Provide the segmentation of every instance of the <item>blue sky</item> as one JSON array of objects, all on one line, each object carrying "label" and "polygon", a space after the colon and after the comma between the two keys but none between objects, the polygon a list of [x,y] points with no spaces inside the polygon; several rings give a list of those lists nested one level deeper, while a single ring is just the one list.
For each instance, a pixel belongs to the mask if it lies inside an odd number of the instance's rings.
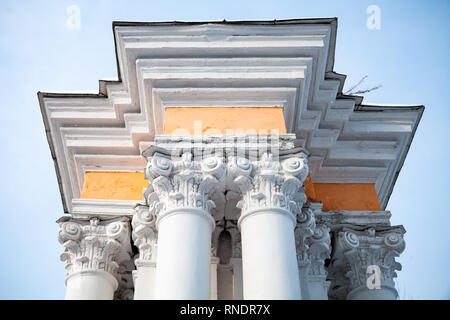
[{"label": "blue sky", "polygon": [[[111,22],[115,20],[136,21],[170,21],[279,19],[317,17],[338,17],[338,30],[334,71],[347,75],[346,89],[368,74],[363,88],[381,84],[382,88],[365,95],[364,103],[423,104],[426,109],[388,205],[392,213],[392,224],[403,224],[408,232],[405,236],[407,247],[399,260],[404,266],[397,279],[401,299],[450,299],[450,249],[448,202],[450,185],[449,166],[450,113],[449,60],[450,1],[299,1],[268,0],[252,1],[148,1],[103,0],[99,1],[11,1],[0,2],[0,153],[0,201],[0,248],[2,255],[0,267],[0,299],[63,299],[65,290],[65,265],[57,259],[62,249],[57,240],[57,220],[63,213],[56,176],[46,138],[36,91],[98,90],[98,79],[117,77]],[[367,29],[368,5],[377,5],[381,10],[381,28],[376,30]],[[67,29],[67,7],[77,4],[81,14],[80,30]]]}]

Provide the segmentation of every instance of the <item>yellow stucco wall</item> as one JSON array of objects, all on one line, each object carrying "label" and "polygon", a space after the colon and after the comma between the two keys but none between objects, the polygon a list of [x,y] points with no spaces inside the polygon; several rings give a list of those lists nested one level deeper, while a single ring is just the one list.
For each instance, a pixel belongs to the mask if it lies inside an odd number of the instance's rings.
[{"label": "yellow stucco wall", "polygon": [[104,199],[127,200],[141,200],[143,197],[143,189],[148,187],[148,180],[145,180],[143,172],[95,172],[91,171],[86,173],[84,183],[81,195],[81,198],[90,199]]},{"label": "yellow stucco wall", "polygon": [[[323,210],[349,210],[376,211],[381,209],[374,184],[366,183],[348,183],[344,184],[332,183],[312,183],[309,176],[305,186],[307,196],[310,201],[323,201]],[[137,172],[91,172],[86,173],[85,180],[81,196],[81,198],[92,199],[136,200],[142,200],[142,190],[148,186],[148,180],[144,180],[144,174]]]},{"label": "yellow stucco wall", "polygon": [[186,134],[190,135],[194,134],[198,135],[203,134],[268,134],[272,133],[277,134],[285,134],[286,130],[282,107],[194,107],[190,108],[184,107],[169,107],[165,109],[164,134]]},{"label": "yellow stucco wall", "polygon": [[308,200],[315,201],[321,201],[323,204],[323,211],[338,210],[379,211],[381,208],[374,184],[370,183],[312,183],[310,176],[308,176],[308,180],[305,184],[305,188]]}]

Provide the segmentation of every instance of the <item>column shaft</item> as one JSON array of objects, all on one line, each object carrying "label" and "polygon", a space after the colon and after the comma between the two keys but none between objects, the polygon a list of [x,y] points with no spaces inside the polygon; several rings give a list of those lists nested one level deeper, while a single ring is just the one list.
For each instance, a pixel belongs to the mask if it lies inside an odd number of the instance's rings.
[{"label": "column shaft", "polygon": [[274,212],[269,209],[263,212],[249,216],[242,221],[241,226],[243,270],[243,289],[244,299],[301,299],[299,282],[294,235],[292,219],[286,213]]},{"label": "column shaft", "polygon": [[158,252],[156,272],[155,291],[155,295],[156,299],[210,299],[210,250],[212,228],[211,223],[211,218],[208,213],[200,209],[189,208],[191,209],[177,209],[160,222],[158,228]]},{"label": "column shaft", "polygon": [[240,189],[242,193],[242,200],[238,202],[237,207],[242,209],[238,223],[241,233],[243,272],[243,293],[244,299],[300,299],[301,295],[299,279],[294,229],[296,225],[296,218],[299,213],[306,198],[302,185],[306,178],[308,170],[305,157],[300,149],[296,154],[291,157],[281,161],[270,153],[264,153],[258,161],[251,162],[247,159],[239,157],[230,157],[228,165],[233,181]]},{"label": "column shaft", "polygon": [[155,299],[210,299],[211,237],[215,222],[209,211],[216,206],[209,196],[215,189],[224,175],[225,169],[222,158],[216,157],[208,157],[200,161],[193,159],[193,154],[189,152],[183,153],[180,158],[169,157],[167,152],[159,153],[162,149],[148,149],[149,154],[146,175],[152,182],[146,192],[146,198],[149,208],[156,213],[157,219],[156,223],[158,252],[156,260]]},{"label": "column shaft", "polygon": [[69,277],[66,282],[66,293],[65,300],[112,300],[114,296],[114,293],[118,285],[117,280],[107,272],[100,270],[93,270],[91,271],[83,272],[75,274]]},{"label": "column shaft", "polygon": [[154,299],[155,274],[156,272],[156,264],[152,264],[154,265],[138,266],[136,272],[136,277],[134,285],[135,285],[134,296],[134,300],[150,300]]},{"label": "column shaft", "polygon": [[242,259],[240,258],[233,258],[232,257],[231,262],[233,266],[233,288],[234,300],[242,300],[243,298],[243,276],[242,263]]},{"label": "column shaft", "polygon": [[210,299],[213,300],[217,300],[218,298],[218,270],[219,258],[217,257],[213,257],[211,258],[210,271],[210,280],[211,278],[210,285],[210,293],[211,291]]}]

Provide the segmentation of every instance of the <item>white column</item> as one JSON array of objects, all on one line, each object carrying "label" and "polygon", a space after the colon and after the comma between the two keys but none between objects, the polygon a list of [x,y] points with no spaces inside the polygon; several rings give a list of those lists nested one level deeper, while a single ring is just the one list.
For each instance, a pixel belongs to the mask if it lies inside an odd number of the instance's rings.
[{"label": "white column", "polygon": [[241,231],[242,245],[243,275],[243,291],[244,299],[300,299],[301,297],[295,244],[294,229],[296,225],[296,217],[306,199],[302,185],[307,175],[307,165],[304,157],[292,157],[281,162],[274,160],[270,154],[264,154],[260,161],[255,161],[252,165],[246,158],[231,158],[229,165],[235,182],[241,189],[243,198],[238,204],[242,211],[238,223]]},{"label": "white column", "polygon": [[150,300],[154,299],[155,276],[156,270],[156,262],[148,262],[144,264],[137,264],[136,266],[137,270],[133,271],[134,279],[134,300]]},{"label": "white column", "polygon": [[146,173],[151,182],[150,188],[145,192],[148,194],[147,201],[151,210],[157,215],[156,225],[158,232],[157,240],[158,252],[156,263],[155,286],[155,299],[210,299],[211,234],[215,226],[215,222],[209,211],[215,205],[209,198],[209,194],[213,192],[215,187],[225,170],[222,160],[215,157],[208,158],[202,161],[193,161],[191,153],[184,153],[180,159],[169,159],[165,155],[156,153],[149,158]]},{"label": "white column", "polygon": [[255,211],[240,223],[242,235],[243,277],[244,299],[300,299],[300,291],[293,229],[294,229],[293,223],[289,212],[283,212],[272,209],[262,210]]},{"label": "white column", "polygon": [[242,300],[243,298],[243,277],[242,258],[231,258],[230,262],[233,266],[233,288],[234,300]]},{"label": "white column", "polygon": [[118,286],[117,279],[108,272],[101,270],[90,270],[86,271],[81,271],[67,277],[66,282],[66,293],[65,300],[112,300],[114,296],[114,293]]},{"label": "white column", "polygon": [[213,300],[217,300],[218,298],[218,270],[219,258],[214,256],[211,257],[210,272],[211,276],[210,277],[211,281],[210,282],[210,299]]},{"label": "white column", "polygon": [[220,263],[220,259],[217,255],[217,251],[219,242],[220,233],[224,230],[223,226],[223,222],[216,223],[214,230],[211,237],[211,256],[210,279],[210,300],[218,300],[219,289],[218,276],[218,264]]},{"label": "white column", "polygon": [[133,229],[132,234],[135,246],[139,249],[139,256],[135,261],[136,269],[134,272],[134,284],[135,288],[134,293],[134,300],[149,300],[154,299],[156,265],[156,240],[157,234],[155,225],[156,221],[156,216],[154,212],[150,211],[149,207],[142,205],[138,205],[135,209],[135,214],[132,221],[132,225]]},{"label": "white column", "polygon": [[59,220],[60,230],[58,236],[59,241],[64,245],[65,251],[61,256],[61,260],[67,262],[66,297],[67,300],[113,300],[114,293],[118,286],[117,271],[120,263],[130,258],[129,228],[127,219],[117,219],[109,221],[101,221],[93,217],[90,221],[82,221],[64,217]]},{"label": "white column", "polygon": [[158,227],[158,253],[156,273],[155,293],[156,299],[210,299],[210,252],[211,234],[214,222],[208,213],[199,209],[190,208],[188,209],[178,209],[172,212],[166,212],[167,216],[160,221]]}]

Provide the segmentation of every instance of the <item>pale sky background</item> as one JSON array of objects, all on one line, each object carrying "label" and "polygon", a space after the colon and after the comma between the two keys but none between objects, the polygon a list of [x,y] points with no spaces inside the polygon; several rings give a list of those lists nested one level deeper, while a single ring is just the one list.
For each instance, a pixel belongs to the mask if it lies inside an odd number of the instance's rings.
[{"label": "pale sky background", "polygon": [[[381,84],[382,88],[365,95],[365,103],[424,104],[426,108],[387,208],[392,212],[392,225],[403,224],[406,229],[406,249],[399,260],[404,266],[397,279],[401,299],[450,299],[449,212],[450,116],[449,59],[450,1],[299,1],[268,0],[250,1],[171,1],[112,1],[77,0],[37,1],[1,0],[0,5],[0,204],[0,299],[64,299],[65,263],[58,261],[63,248],[57,241],[57,220],[63,212],[54,166],[46,139],[36,91],[98,90],[98,79],[117,77],[112,21],[145,21],[252,20],[320,17],[338,17],[338,28],[334,71],[348,75],[346,89],[368,74],[364,88]],[[366,27],[368,5],[377,5],[381,10],[381,30],[371,30]],[[73,31],[67,28],[67,8],[72,5],[80,6],[82,28]]]}]

